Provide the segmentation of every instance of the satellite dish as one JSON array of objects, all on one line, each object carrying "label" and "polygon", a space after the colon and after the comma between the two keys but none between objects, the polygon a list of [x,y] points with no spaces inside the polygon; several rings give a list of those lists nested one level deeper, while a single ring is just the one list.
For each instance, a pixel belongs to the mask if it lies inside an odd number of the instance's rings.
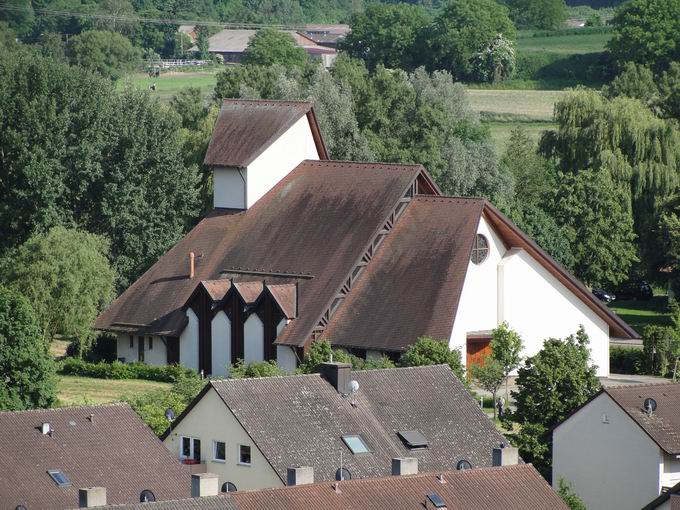
[{"label": "satellite dish", "polygon": [[353,393],[357,393],[359,389],[359,385],[358,381],[354,380],[353,379],[350,383],[350,391]]},{"label": "satellite dish", "polygon": [[153,492],[147,489],[146,489],[141,492],[140,497],[140,502],[142,503],[155,502],[156,500],[155,496]]},{"label": "satellite dish", "polygon": [[165,411],[165,416],[167,420],[171,422],[174,421],[175,417],[175,413],[173,409],[171,408],[167,408]]},{"label": "satellite dish", "polygon": [[338,468],[336,472],[335,477],[336,481],[351,480],[352,478],[351,472],[348,469],[344,468]]},{"label": "satellite dish", "polygon": [[456,469],[459,470],[465,470],[472,469],[472,464],[467,460],[464,459],[459,461],[456,465]]},{"label": "satellite dish", "polygon": [[28,510],[26,506],[22,505],[19,505],[15,507],[15,510]]},{"label": "satellite dish", "polygon": [[655,399],[651,398],[646,398],[644,402],[644,409],[650,416],[657,408],[657,403]]}]

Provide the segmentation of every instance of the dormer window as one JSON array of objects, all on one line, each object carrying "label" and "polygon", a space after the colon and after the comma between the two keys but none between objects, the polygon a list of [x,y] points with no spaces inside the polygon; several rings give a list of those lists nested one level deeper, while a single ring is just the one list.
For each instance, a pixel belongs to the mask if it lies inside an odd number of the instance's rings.
[{"label": "dormer window", "polygon": [[485,261],[489,254],[489,244],[487,239],[484,235],[480,234],[476,234],[475,241],[472,251],[471,256],[471,260],[474,264],[479,265]]},{"label": "dormer window", "polygon": [[342,437],[343,441],[353,454],[371,453],[361,436],[357,435],[347,435]]},{"label": "dormer window", "polygon": [[71,486],[71,482],[65,474],[61,470],[51,469],[46,471],[56,484],[60,487],[67,487]]}]

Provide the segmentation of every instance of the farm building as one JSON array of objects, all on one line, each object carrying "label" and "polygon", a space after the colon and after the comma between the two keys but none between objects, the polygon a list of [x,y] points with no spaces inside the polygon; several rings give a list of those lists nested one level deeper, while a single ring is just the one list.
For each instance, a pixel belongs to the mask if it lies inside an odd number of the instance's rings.
[{"label": "farm building", "polygon": [[505,321],[524,338],[526,356],[539,351],[545,338],[572,335],[582,324],[590,338],[591,356],[600,376],[609,375],[609,338],[633,339],[638,335],[485,199],[444,197],[423,166],[329,161],[312,104],[303,102],[225,100],[204,163],[213,168],[215,209],[103,312],[94,327],[117,333],[118,357],[125,361],[144,361],[155,364],[178,363],[214,375],[226,375],[227,366],[239,359],[250,361],[275,360],[283,370],[293,371],[314,339],[324,339],[361,357],[398,356],[422,335],[444,340],[461,350],[465,364],[480,362],[488,355],[491,331]]}]

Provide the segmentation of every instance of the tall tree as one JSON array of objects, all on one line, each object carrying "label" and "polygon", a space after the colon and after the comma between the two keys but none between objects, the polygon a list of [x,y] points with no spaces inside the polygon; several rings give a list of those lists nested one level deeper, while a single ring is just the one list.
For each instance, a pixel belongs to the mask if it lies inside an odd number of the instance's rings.
[{"label": "tall tree", "polygon": [[351,57],[363,59],[369,68],[374,69],[379,63],[388,68],[411,70],[426,64],[425,32],[431,21],[429,13],[423,6],[415,4],[376,4],[368,7],[365,11],[354,14],[350,20],[351,32],[341,41],[340,48],[348,53]]},{"label": "tall tree", "polygon": [[86,351],[93,336],[91,326],[97,315],[113,296],[115,276],[108,259],[109,247],[108,241],[96,235],[55,226],[47,233],[33,236],[5,261],[6,279],[8,286],[21,293],[31,302],[41,329],[41,342],[50,342],[56,333],[76,338],[82,351]]},{"label": "tall tree", "polygon": [[495,421],[497,412],[496,405],[496,396],[504,380],[504,369],[502,364],[497,360],[490,356],[484,359],[483,363],[477,364],[473,364],[470,368],[470,373],[472,377],[477,383],[479,387],[491,393],[493,405],[493,416]]},{"label": "tall tree", "polygon": [[48,343],[42,340],[39,326],[29,302],[22,295],[0,286],[0,410],[19,410],[50,407],[56,400],[55,389],[54,362],[48,348]]},{"label": "tall tree", "polygon": [[472,74],[472,59],[476,53],[488,47],[495,37],[500,34],[510,40],[514,40],[515,34],[515,28],[508,16],[508,11],[506,7],[493,0],[449,0],[441,9],[435,19],[430,34],[429,42],[431,62],[429,66],[431,70],[444,69],[450,72],[458,79],[466,78]]},{"label": "tall tree", "polygon": [[461,359],[461,354],[459,349],[450,349],[447,340],[437,340],[430,337],[419,337],[417,342],[408,347],[399,360],[399,366],[405,367],[414,366],[424,366],[442,364],[447,364],[458,378],[465,384],[467,383],[464,374],[464,370]]},{"label": "tall tree", "polygon": [[242,59],[244,64],[249,64],[265,66],[270,66],[276,64],[284,66],[285,68],[298,67],[303,67],[307,62],[307,55],[304,49],[298,46],[293,36],[286,32],[271,28],[266,28],[257,31],[249,42]]},{"label": "tall tree", "polygon": [[521,337],[516,331],[512,330],[506,322],[504,322],[492,331],[492,339],[490,345],[492,353],[492,358],[499,363],[502,369],[502,374],[506,384],[506,400],[509,400],[508,379],[511,372],[519,367],[521,360],[521,354],[523,347],[523,342]]},{"label": "tall tree", "polygon": [[73,37],[69,40],[67,51],[70,60],[73,64],[98,73],[103,76],[115,80],[132,70],[141,60],[141,52],[124,36],[115,32],[89,30]]},{"label": "tall tree", "polygon": [[565,0],[509,0],[510,16],[517,26],[523,28],[536,28],[546,30],[556,29],[562,26],[567,18],[567,12]]}]

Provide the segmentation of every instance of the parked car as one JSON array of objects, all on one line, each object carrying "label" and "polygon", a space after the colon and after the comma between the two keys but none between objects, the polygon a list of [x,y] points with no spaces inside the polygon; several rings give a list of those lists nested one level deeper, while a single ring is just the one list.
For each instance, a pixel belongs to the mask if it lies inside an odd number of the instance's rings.
[{"label": "parked car", "polygon": [[592,293],[599,299],[605,303],[607,304],[615,300],[617,296],[613,293],[606,291],[602,289],[592,289]]},{"label": "parked car", "polygon": [[633,299],[638,300],[650,300],[653,296],[653,291],[650,285],[645,281],[639,281],[635,282],[630,282],[621,288],[614,290],[618,300],[629,300]]}]

